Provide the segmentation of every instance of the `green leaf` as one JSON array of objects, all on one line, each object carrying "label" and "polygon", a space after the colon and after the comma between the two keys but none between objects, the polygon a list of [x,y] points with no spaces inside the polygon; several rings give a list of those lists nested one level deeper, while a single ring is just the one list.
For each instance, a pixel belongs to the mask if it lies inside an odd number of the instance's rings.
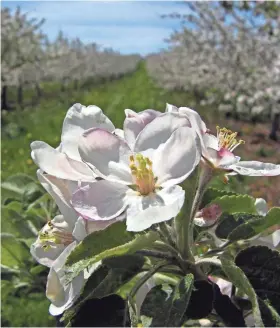
[{"label": "green leaf", "polygon": [[9,177],[1,184],[2,192],[2,197],[5,199],[10,198],[16,200],[22,200],[22,197],[26,187],[29,183],[36,183],[34,179],[31,177],[27,175],[19,173],[19,174],[14,175]]},{"label": "green leaf", "polygon": [[261,217],[255,217],[240,225],[229,234],[228,239],[232,241],[236,241],[242,239],[248,239],[253,237],[261,233],[267,229],[277,224],[280,224],[280,208],[278,207],[274,207],[269,211],[265,217],[259,216]]},{"label": "green leaf", "polygon": [[64,316],[63,321],[71,321],[77,311],[82,307],[84,303],[91,299],[96,298],[103,298],[116,293],[119,288],[125,284],[130,280],[137,274],[143,266],[145,261],[143,256],[137,255],[123,255],[125,256],[120,256],[108,258],[103,260],[101,265],[93,272],[87,281],[80,296],[71,308]]},{"label": "green leaf", "polygon": [[229,279],[233,284],[247,295],[252,304],[253,315],[255,320],[256,326],[260,327],[264,327],[264,325],[261,318],[261,315],[258,303],[258,299],[256,294],[251,284],[247,278],[244,272],[236,265],[235,265],[234,261],[226,257],[225,253],[221,258],[222,267]]},{"label": "green leaf", "polygon": [[104,230],[95,232],[87,236],[70,254],[66,262],[66,266],[69,273],[67,275],[67,280],[71,281],[75,277],[82,271],[89,266],[107,257],[128,254],[134,253],[136,251],[145,247],[152,245],[158,237],[157,233],[152,231],[141,235],[136,235],[127,231],[126,230],[126,226],[124,222],[118,222],[111,225]]},{"label": "green leaf", "polygon": [[10,208],[12,206],[2,206],[1,213],[2,213],[1,222],[1,231],[7,233],[9,233],[21,238],[29,238],[34,237],[34,234],[30,227],[28,223],[22,215],[18,213],[14,210]]},{"label": "green leaf", "polygon": [[242,212],[247,213],[256,214],[255,202],[254,198],[248,195],[232,195],[228,196],[223,196],[215,199],[208,205],[217,204],[221,207],[222,212],[226,212],[230,214]]},{"label": "green leaf", "polygon": [[247,213],[234,213],[236,214],[223,213],[218,222],[217,228],[215,229],[215,233],[218,238],[225,239],[229,239],[229,236],[240,226],[251,220],[262,219],[262,217],[260,216]]},{"label": "green leaf", "polygon": [[181,326],[184,320],[185,313],[187,309],[189,303],[193,288],[194,278],[192,274],[188,274],[183,278],[180,281],[175,287],[172,297],[171,303],[168,320],[167,319],[166,326],[169,327],[176,327]]},{"label": "green leaf", "polygon": [[140,310],[140,315],[142,323],[145,327],[176,327],[181,326],[184,321],[184,316],[188,306],[192,291],[194,278],[192,274],[188,274],[188,275],[181,279],[179,283],[173,289],[169,286],[163,285],[158,285],[152,288],[148,293],[145,298]]},{"label": "green leaf", "polygon": [[223,190],[220,190],[215,188],[209,187],[204,194],[202,199],[201,206],[199,207],[203,208],[208,204],[212,202],[217,198],[221,198],[223,196],[237,195],[236,193]]},{"label": "green leaf", "polygon": [[257,295],[264,301],[268,300],[273,307],[280,313],[280,279],[279,281],[280,273],[280,255],[278,251],[271,250],[271,249],[265,246],[254,246],[245,249],[238,253],[235,259],[235,262],[238,267],[243,270],[248,279],[252,285]]},{"label": "green leaf", "polygon": [[262,319],[265,325],[265,327],[280,327],[280,316],[278,312],[272,307],[268,301],[264,301],[260,299],[258,299],[260,309],[261,313]]},{"label": "green leaf", "polygon": [[1,233],[1,264],[2,264],[9,267],[25,267],[26,261],[28,261],[30,257],[29,249],[27,247],[24,243],[16,239],[13,235],[5,233]]},{"label": "green leaf", "polygon": [[26,186],[23,193],[23,202],[24,204],[28,204],[32,203],[42,196],[44,193],[41,187],[36,183],[32,182],[27,185]]}]

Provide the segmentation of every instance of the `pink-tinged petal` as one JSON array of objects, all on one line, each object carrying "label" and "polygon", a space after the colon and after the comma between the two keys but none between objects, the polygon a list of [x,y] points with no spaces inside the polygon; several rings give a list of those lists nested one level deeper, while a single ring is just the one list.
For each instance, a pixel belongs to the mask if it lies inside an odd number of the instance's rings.
[{"label": "pink-tinged petal", "polygon": [[73,228],[78,217],[70,202],[71,201],[73,192],[78,189],[78,183],[73,181],[61,179],[47,174],[43,174],[39,169],[37,172],[37,176],[39,180],[42,185],[46,190],[54,199],[61,213],[66,219]]},{"label": "pink-tinged petal", "polygon": [[79,146],[79,151],[82,159],[97,169],[99,175],[104,178],[126,184],[132,184],[132,178],[129,166],[129,157],[132,153],[129,147],[125,141],[117,136],[105,130],[97,128],[93,128],[85,132],[80,139]]},{"label": "pink-tinged petal", "polygon": [[125,198],[128,188],[124,185],[117,183],[102,180],[91,184],[77,190],[73,195],[72,204],[75,209],[83,218],[96,221],[101,220],[110,220],[115,218],[119,216],[124,211],[126,207]]},{"label": "pink-tinged petal", "polygon": [[280,175],[280,165],[273,164],[269,163],[264,163],[256,161],[241,161],[236,164],[230,166],[230,168],[234,170],[237,173],[241,175],[254,176],[276,176]]},{"label": "pink-tinged petal", "polygon": [[162,144],[166,142],[171,136],[174,131],[180,127],[189,127],[191,122],[187,119],[185,115],[181,115],[174,113],[166,113],[161,115],[156,118],[143,129],[137,137],[134,149],[135,152],[140,152],[144,151],[148,149],[156,149]]},{"label": "pink-tinged petal", "polygon": [[193,171],[200,161],[201,157],[201,147],[199,138],[193,129],[186,127],[181,127],[176,130],[166,142],[166,143],[157,149],[153,157],[153,170],[155,175],[158,179],[157,184],[163,187],[165,187],[177,184],[185,180]]},{"label": "pink-tinged petal", "polygon": [[44,142],[40,141],[36,141],[31,143],[31,147],[32,151],[31,155],[34,162],[38,165],[40,169],[51,175],[55,176],[59,178],[64,179],[75,181],[95,181],[94,174],[86,164],[80,161],[73,160],[65,154],[60,152],[56,149],[53,148]]},{"label": "pink-tinged petal", "polygon": [[206,159],[210,161],[214,166],[226,170],[231,169],[231,165],[236,163],[238,162],[240,158],[236,156],[231,152],[226,149],[216,150],[211,148],[207,148],[207,154]]},{"label": "pink-tinged petal", "polygon": [[137,113],[129,109],[125,109],[126,118],[124,122],[124,132],[125,138],[130,147],[133,147],[135,143],[136,139],[139,134],[144,128],[144,127],[152,121],[157,117],[163,113],[150,109],[148,109],[141,112]]},{"label": "pink-tinged petal", "polygon": [[126,225],[127,223],[127,230],[136,232],[141,231],[148,229],[151,225],[169,220],[175,217],[179,212],[184,202],[184,198],[185,194],[184,190],[179,186],[172,186],[161,190],[147,196],[140,196],[135,193],[131,193],[130,195],[127,195],[127,199],[128,207],[126,212],[127,214]]},{"label": "pink-tinged petal", "polygon": [[194,217],[194,222],[197,226],[206,227],[213,225],[218,219],[221,215],[222,214],[222,210],[220,206],[217,204],[213,204],[209,206],[202,209],[197,213],[195,219]]},{"label": "pink-tinged petal", "polygon": [[62,142],[62,151],[72,158],[77,160],[81,159],[78,150],[78,141],[79,137],[83,134],[83,132],[91,128],[98,127],[107,130],[111,132],[115,129],[113,124],[106,115],[104,115],[102,111],[99,107],[95,106],[90,106],[86,107],[78,103],[72,106],[68,111],[64,120],[63,124],[61,140]]},{"label": "pink-tinged petal", "polygon": [[218,153],[219,163],[219,167],[226,167],[228,166],[236,163],[239,162],[240,158],[240,157],[235,156],[233,153],[228,150],[224,148],[222,148],[216,153]]},{"label": "pink-tinged petal", "polygon": [[199,114],[195,111],[187,107],[180,107],[178,111],[179,111],[180,114],[185,114],[188,118],[191,124],[192,128],[194,128],[199,135],[202,135],[206,133],[207,129],[205,124],[202,120]]}]

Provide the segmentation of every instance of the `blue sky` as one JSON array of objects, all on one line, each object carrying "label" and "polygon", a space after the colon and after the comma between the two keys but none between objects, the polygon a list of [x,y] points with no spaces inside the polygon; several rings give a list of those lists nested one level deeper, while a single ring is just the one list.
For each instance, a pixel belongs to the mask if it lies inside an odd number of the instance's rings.
[{"label": "blue sky", "polygon": [[182,2],[172,1],[94,1],[2,1],[2,7],[10,7],[13,11],[19,5],[24,12],[28,12],[30,17],[45,18],[46,21],[42,29],[52,41],[55,37],[60,29],[70,38],[78,37],[85,43],[95,42],[105,47],[111,47],[125,54],[132,53],[138,53],[145,55],[152,52],[156,52],[165,47],[164,39],[168,37],[174,30],[180,28],[180,21],[168,18],[162,19],[160,15],[174,12],[187,13],[186,5]]}]

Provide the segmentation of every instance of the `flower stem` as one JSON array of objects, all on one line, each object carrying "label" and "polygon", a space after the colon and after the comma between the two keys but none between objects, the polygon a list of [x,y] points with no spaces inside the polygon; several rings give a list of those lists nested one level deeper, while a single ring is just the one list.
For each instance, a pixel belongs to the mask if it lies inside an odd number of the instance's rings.
[{"label": "flower stem", "polygon": [[176,242],[179,253],[183,260],[189,260],[194,262],[194,257],[191,251],[189,237],[190,239],[190,230],[189,232],[190,226],[192,205],[194,200],[195,194],[195,188],[193,187],[197,185],[199,169],[198,166],[191,175],[190,177],[185,180],[182,186],[185,191],[185,198],[183,206],[180,212],[175,219],[174,224],[175,229],[176,233]]}]

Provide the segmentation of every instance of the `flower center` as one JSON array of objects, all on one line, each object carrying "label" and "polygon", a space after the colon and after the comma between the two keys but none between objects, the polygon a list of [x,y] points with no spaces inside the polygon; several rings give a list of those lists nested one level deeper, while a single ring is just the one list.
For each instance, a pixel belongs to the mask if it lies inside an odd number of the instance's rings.
[{"label": "flower center", "polygon": [[134,157],[132,154],[130,157],[130,169],[136,185],[138,192],[142,195],[147,195],[155,190],[155,184],[157,180],[153,173],[152,166],[152,162],[149,158],[145,157],[141,154],[138,154]]},{"label": "flower center", "polygon": [[232,152],[235,148],[241,144],[243,144],[246,142],[243,140],[238,140],[236,139],[237,135],[237,132],[233,132],[230,130],[225,128],[221,128],[218,126],[216,127],[217,131],[217,137],[219,144],[219,148],[222,149],[226,149]]},{"label": "flower center", "polygon": [[39,238],[40,240],[43,244],[42,248],[46,251],[53,247],[52,244],[62,244],[65,246],[69,245],[73,240],[73,238],[72,233],[71,233],[60,227],[56,225],[52,222],[48,221],[47,225],[43,228],[41,232],[39,232]]}]

